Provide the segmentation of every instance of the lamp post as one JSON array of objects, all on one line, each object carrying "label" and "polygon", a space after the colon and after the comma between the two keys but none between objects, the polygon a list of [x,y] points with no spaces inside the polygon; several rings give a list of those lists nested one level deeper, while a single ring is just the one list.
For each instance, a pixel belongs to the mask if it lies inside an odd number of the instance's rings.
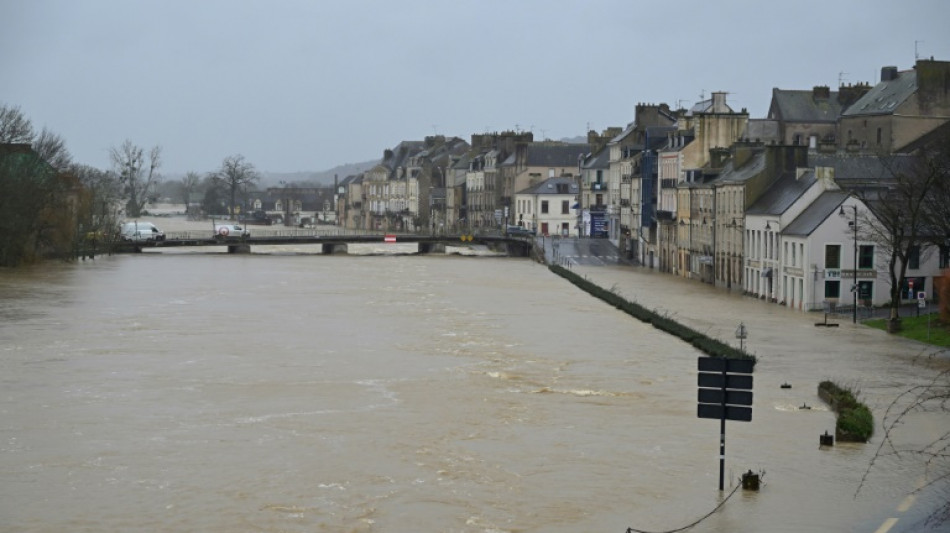
[{"label": "lamp post", "polygon": [[[846,207],[852,208],[853,220],[848,222],[852,226],[853,234],[853,284],[851,289],[853,294],[853,306],[852,315],[853,323],[856,324],[858,287],[857,280],[858,258],[857,231],[857,205],[851,205]],[[846,217],[844,209],[846,206],[842,205],[839,209],[839,216]]]},{"label": "lamp post", "polygon": [[740,323],[735,332],[736,338],[740,340],[740,351],[744,353],[744,341],[747,337],[747,329],[743,322]]}]

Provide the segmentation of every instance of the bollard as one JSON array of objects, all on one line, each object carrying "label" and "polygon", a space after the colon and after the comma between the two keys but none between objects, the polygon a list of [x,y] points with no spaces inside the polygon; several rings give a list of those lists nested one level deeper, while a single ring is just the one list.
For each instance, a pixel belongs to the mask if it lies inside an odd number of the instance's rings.
[{"label": "bollard", "polygon": [[823,435],[820,435],[820,446],[834,446],[834,435],[830,435],[826,430]]},{"label": "bollard", "polygon": [[743,490],[749,490],[758,491],[760,486],[760,482],[759,475],[753,473],[750,469],[748,472],[743,474],[741,479],[742,485]]}]

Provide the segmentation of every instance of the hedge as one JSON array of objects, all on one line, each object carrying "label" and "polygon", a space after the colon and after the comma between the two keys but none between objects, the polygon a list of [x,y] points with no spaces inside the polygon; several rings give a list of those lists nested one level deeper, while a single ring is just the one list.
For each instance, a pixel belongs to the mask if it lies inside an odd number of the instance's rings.
[{"label": "hedge", "polygon": [[627,300],[617,294],[598,285],[558,265],[549,265],[549,269],[554,273],[566,279],[581,289],[595,297],[658,329],[681,339],[701,351],[712,357],[717,357],[756,360],[755,356],[701,333],[675,321],[671,318],[649,310],[638,304]]},{"label": "hedge", "polygon": [[830,381],[822,381],[818,387],[818,393],[820,398],[830,405],[837,415],[836,430],[836,440],[846,442],[867,442],[873,433],[874,425],[873,417],[868,407],[857,400],[855,394],[849,389],[841,387]]}]

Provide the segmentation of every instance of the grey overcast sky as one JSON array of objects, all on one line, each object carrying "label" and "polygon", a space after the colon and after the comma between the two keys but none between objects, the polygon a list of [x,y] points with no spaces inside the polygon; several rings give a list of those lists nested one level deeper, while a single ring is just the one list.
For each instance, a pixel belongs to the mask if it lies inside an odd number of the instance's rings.
[{"label": "grey overcast sky", "polygon": [[472,133],[510,129],[532,130],[537,138],[559,139],[632,122],[637,102],[690,106],[712,91],[726,91],[733,109],[746,108],[754,118],[766,116],[772,88],[809,89],[815,85],[879,81],[881,66],[912,67],[916,56],[950,61],[950,0],[800,0],[793,2],[750,0],[647,2],[636,0],[260,0],[0,0],[0,103],[19,107],[39,131],[43,126],[63,137],[76,162],[108,169],[110,148],[128,139],[140,147],[162,146],[165,173],[215,171],[226,156],[241,154],[260,170],[271,172],[320,171],[342,164],[378,159],[386,148],[437,133],[469,140]]}]

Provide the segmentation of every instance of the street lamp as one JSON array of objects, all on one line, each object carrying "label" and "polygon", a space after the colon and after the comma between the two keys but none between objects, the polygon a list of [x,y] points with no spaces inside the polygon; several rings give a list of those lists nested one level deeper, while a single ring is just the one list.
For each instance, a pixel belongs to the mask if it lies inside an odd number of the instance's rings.
[{"label": "street lamp", "polygon": [[747,337],[747,329],[743,322],[740,323],[735,332],[736,338],[740,340],[740,351],[744,353],[744,341]]},{"label": "street lamp", "polygon": [[846,217],[845,207],[851,208],[853,212],[853,220],[849,222],[853,230],[853,284],[851,289],[853,294],[853,309],[852,313],[853,323],[856,324],[858,287],[857,280],[858,259],[857,230],[857,204],[848,206],[842,205],[839,209],[839,217]]}]

